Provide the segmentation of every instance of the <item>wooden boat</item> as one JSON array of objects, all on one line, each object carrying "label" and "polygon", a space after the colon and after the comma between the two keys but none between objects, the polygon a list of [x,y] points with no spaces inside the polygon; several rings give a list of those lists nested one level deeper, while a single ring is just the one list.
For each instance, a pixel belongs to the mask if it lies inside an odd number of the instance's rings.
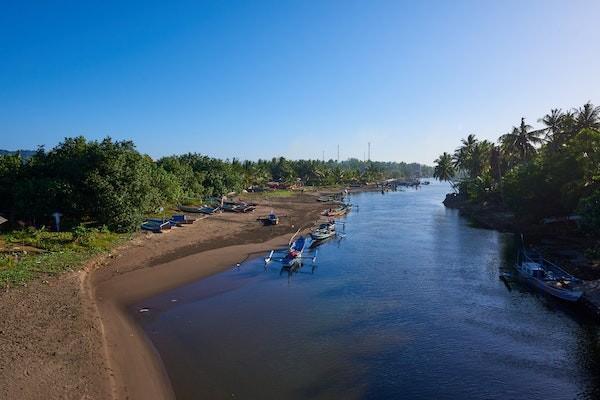
[{"label": "wooden boat", "polygon": [[165,230],[171,229],[171,224],[169,221],[165,221],[154,219],[151,219],[147,220],[141,224],[141,229],[144,230],[150,231],[155,233],[159,233]]},{"label": "wooden boat", "polygon": [[185,206],[181,205],[177,208],[182,211],[192,213],[212,214],[216,212],[220,209],[220,207],[216,207],[202,206],[201,207],[195,206]]},{"label": "wooden boat", "polygon": [[322,212],[322,215],[329,217],[331,217],[342,216],[346,214],[350,211],[351,205],[349,204],[344,204],[339,207],[335,209],[331,208]]},{"label": "wooden boat", "polygon": [[271,225],[278,225],[279,221],[279,218],[275,213],[271,212],[268,216],[266,220]]},{"label": "wooden boat", "polygon": [[289,249],[287,254],[281,261],[283,267],[287,268],[291,268],[299,266],[301,262],[303,252],[306,244],[306,240],[304,236],[300,236],[290,244]]},{"label": "wooden boat", "polygon": [[196,218],[190,217],[184,214],[175,214],[171,216],[170,222],[174,222],[176,224],[193,224],[196,220]]},{"label": "wooden boat", "polygon": [[327,239],[336,235],[335,221],[328,221],[330,222],[320,224],[319,226],[310,233],[311,238],[315,241],[319,241]]},{"label": "wooden boat", "polygon": [[256,205],[243,202],[233,202],[229,201],[223,203],[222,208],[224,211],[241,213],[245,213],[253,211],[256,209]]},{"label": "wooden boat", "polygon": [[532,286],[546,293],[563,300],[571,302],[575,302],[579,300],[583,293],[580,286],[581,281],[556,265],[545,259],[540,255],[524,251],[520,251],[515,268],[519,274],[519,276]]}]

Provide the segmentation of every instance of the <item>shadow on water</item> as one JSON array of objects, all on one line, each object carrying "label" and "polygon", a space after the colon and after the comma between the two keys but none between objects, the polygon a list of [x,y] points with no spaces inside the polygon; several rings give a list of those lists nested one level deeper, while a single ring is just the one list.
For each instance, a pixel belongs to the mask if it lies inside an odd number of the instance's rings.
[{"label": "shadow on water", "polygon": [[433,183],[420,190],[352,195],[352,202],[360,207],[346,217],[345,238],[325,241],[309,251],[318,251],[317,263],[307,262],[300,268],[289,271],[276,264],[265,268],[262,258],[252,259],[229,271],[144,301],[139,307],[148,307],[149,311],[136,316],[162,356],[178,399],[212,398],[311,399],[345,398],[467,399],[591,399],[600,397],[600,339],[597,324],[573,307],[530,289],[516,278],[514,267],[516,248],[513,236],[472,226],[454,210],[445,209],[441,204],[448,187]]}]

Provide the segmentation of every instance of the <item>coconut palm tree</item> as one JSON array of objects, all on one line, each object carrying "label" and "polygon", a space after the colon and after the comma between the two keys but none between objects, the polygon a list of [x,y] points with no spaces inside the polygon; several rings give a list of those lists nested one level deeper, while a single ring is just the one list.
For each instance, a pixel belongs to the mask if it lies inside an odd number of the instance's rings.
[{"label": "coconut palm tree", "polygon": [[456,172],[453,163],[453,159],[451,155],[445,152],[433,162],[437,163],[435,164],[434,170],[433,177],[441,181],[448,181],[452,183],[452,179],[454,178]]},{"label": "coconut palm tree", "polygon": [[509,157],[513,157],[520,162],[527,162],[536,152],[536,146],[544,141],[539,136],[543,133],[538,130],[533,130],[531,125],[525,124],[525,118],[521,118],[521,123],[519,127],[513,127],[512,131],[500,137],[501,144],[504,151]]},{"label": "coconut palm tree", "polygon": [[461,139],[461,146],[455,150],[453,157],[453,166],[457,169],[468,171],[471,169],[471,163],[472,157],[478,142],[474,134],[469,134],[466,139]]},{"label": "coconut palm tree", "polygon": [[577,131],[588,128],[593,129],[600,129],[600,107],[595,107],[591,102],[587,102],[584,106],[574,110],[574,114],[577,128]]},{"label": "coconut palm tree", "polygon": [[560,142],[563,131],[564,121],[564,115],[561,109],[551,109],[551,112],[538,120],[539,123],[543,123],[545,127],[539,130],[544,133],[548,142],[552,143]]}]

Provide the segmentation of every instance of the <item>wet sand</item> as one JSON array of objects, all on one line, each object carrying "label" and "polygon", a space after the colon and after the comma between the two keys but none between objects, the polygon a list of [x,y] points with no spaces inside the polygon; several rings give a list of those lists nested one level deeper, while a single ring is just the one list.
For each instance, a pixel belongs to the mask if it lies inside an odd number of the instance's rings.
[{"label": "wet sand", "polygon": [[[173,393],[160,359],[149,340],[128,314],[128,306],[153,295],[221,271],[254,254],[286,244],[292,232],[303,226],[309,226],[319,218],[319,212],[325,207],[308,195],[263,201],[254,213],[246,214],[226,213],[212,216],[164,234],[141,234],[126,245],[112,252],[110,256],[94,260],[81,270],[32,282],[26,287],[8,290],[0,295],[0,342],[3,351],[0,357],[0,398],[149,399],[173,398]],[[285,216],[277,227],[263,227],[255,219],[272,211]]]}]

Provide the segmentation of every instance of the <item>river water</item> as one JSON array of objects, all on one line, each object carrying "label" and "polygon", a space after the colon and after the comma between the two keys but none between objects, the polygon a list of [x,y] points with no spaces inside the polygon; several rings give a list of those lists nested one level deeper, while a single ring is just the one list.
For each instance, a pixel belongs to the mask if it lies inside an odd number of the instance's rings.
[{"label": "river water", "polygon": [[[433,183],[418,190],[387,193],[363,193],[350,197],[357,208],[345,218],[345,237],[319,246],[316,267],[308,259],[303,268],[291,276],[274,263],[266,271],[261,258],[252,259],[227,271],[144,301],[131,309],[162,357],[178,399],[553,399],[598,398],[600,394],[600,350],[597,326],[568,306],[529,289],[516,281],[506,285],[498,279],[501,272],[510,271],[514,253],[512,236],[474,227],[455,211],[446,209],[441,203],[449,188],[446,184]],[[138,313],[140,307],[149,308],[148,312]]]}]

